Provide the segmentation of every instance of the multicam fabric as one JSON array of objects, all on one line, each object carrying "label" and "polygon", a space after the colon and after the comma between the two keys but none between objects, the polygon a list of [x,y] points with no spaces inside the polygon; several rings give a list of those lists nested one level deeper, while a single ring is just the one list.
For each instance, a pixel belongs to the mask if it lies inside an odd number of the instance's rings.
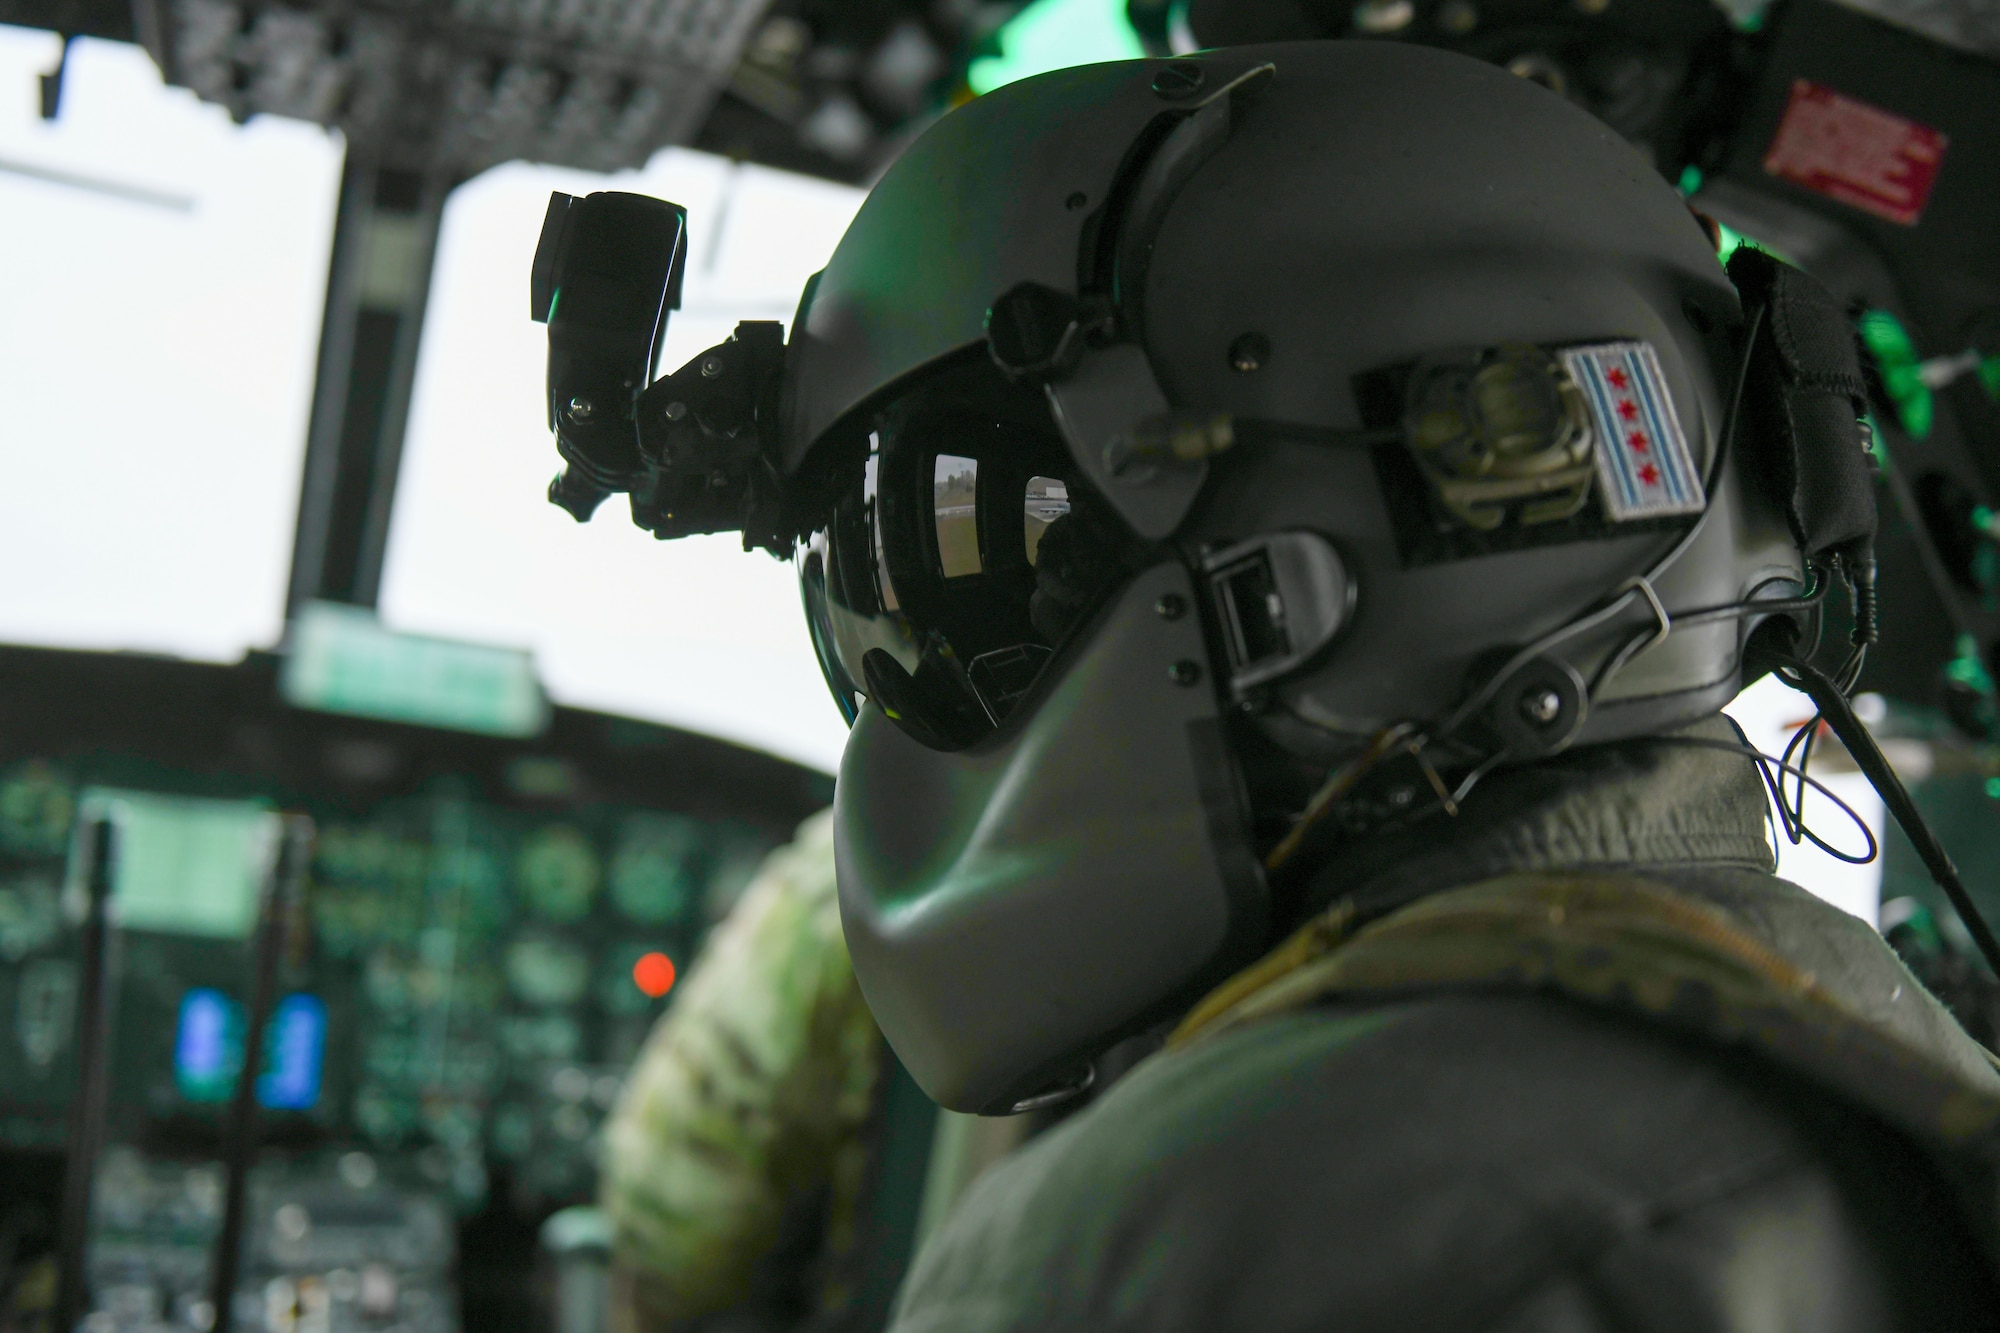
[{"label": "multicam fabric", "polygon": [[[880,1061],[881,1040],[856,985],[838,919],[830,816],[824,812],[802,825],[794,842],[772,854],[683,981],[675,1003],[649,1036],[605,1131],[601,1197],[613,1224],[620,1333],[681,1326],[724,1310],[769,1299],[771,1284],[795,1285],[797,1276],[771,1272],[772,1251],[796,1249],[801,1219],[822,1233],[817,1268],[852,1243],[854,1201],[866,1165],[862,1134]],[[806,1292],[807,1304],[838,1303],[840,1292]]]},{"label": "multicam fabric", "polygon": [[[1360,842],[1319,867],[1303,931],[1200,1008],[1173,1047],[1141,1063],[1094,1103],[985,1173],[923,1249],[900,1295],[894,1333],[1204,1333],[1216,1329],[1395,1329],[1400,1333],[1611,1333],[1637,1329],[1737,1333],[1781,1327],[1861,1333],[1991,1329],[2000,1294],[1974,1188],[1993,1179],[1976,1147],[2000,1094],[2000,1073],[1864,922],[1771,875],[1761,784],[1745,760],[1667,741],[1598,746],[1490,779],[1453,817]],[[1719,721],[1693,729],[1703,739],[1732,735]]]},{"label": "multicam fabric", "polygon": [[[1352,906],[1342,902],[1199,1004],[1174,1033],[1168,1047],[1178,1048],[1247,1023],[1343,996],[1385,997],[1455,988],[1537,990],[1623,1010],[1710,1040],[1745,1046],[1843,1094],[1917,1136],[1947,1145],[1982,1145],[1992,1159],[2000,1116],[2000,1079],[1966,1077],[1930,1050],[1862,1016],[1841,994],[1843,978],[1821,978],[1754,938],[1725,912],[1634,874],[1537,872],[1509,875],[1431,896],[1352,933]],[[1912,1004],[1927,999],[1912,985]]]}]

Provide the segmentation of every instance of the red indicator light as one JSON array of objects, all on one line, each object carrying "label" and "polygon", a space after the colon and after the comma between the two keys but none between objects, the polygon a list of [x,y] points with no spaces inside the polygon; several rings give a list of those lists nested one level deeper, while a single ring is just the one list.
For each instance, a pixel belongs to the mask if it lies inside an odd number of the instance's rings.
[{"label": "red indicator light", "polygon": [[648,997],[657,999],[667,994],[676,981],[676,969],[672,960],[663,953],[655,951],[647,953],[638,959],[633,968],[632,976],[635,984]]}]

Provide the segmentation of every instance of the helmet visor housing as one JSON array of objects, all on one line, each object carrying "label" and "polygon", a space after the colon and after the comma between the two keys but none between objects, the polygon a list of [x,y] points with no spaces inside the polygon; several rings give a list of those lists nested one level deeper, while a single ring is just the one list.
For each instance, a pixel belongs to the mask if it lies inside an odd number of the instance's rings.
[{"label": "helmet visor housing", "polygon": [[1007,383],[983,357],[972,355],[932,374],[880,415],[863,452],[850,449],[829,489],[834,496],[824,521],[795,556],[813,642],[829,684],[850,722],[858,715],[860,697],[873,698],[911,735],[936,749],[960,749],[1006,723],[1041,678],[1057,648],[1141,557],[1140,549],[1092,490],[1036,393]]}]

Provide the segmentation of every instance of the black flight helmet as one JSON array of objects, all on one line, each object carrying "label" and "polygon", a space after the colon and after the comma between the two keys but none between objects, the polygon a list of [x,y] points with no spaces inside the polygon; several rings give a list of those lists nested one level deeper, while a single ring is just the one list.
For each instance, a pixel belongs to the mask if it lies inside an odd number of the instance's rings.
[{"label": "black flight helmet", "polygon": [[[851,730],[835,796],[841,912],[858,979],[887,1037],[925,1091],[952,1109],[1005,1112],[1078,1087],[1106,1045],[1169,1017],[1265,948],[1315,840],[1377,820],[1441,818],[1484,772],[1576,746],[1667,730],[1713,713],[1742,687],[1745,642],[1769,614],[1796,614],[1814,580],[1796,529],[1729,438],[1743,362],[1743,307],[1702,226],[1629,143],[1557,95],[1488,64],[1418,46],[1356,42],[1294,44],[1074,68],[1012,84],[948,114],[890,167],[805,295],[752,434],[710,428],[703,446],[650,443],[649,424],[701,416],[697,367],[643,390],[637,452],[590,454],[583,427],[562,442],[577,487],[632,490],[635,517],[662,535],[725,525],[796,560],[814,643]],[[723,368],[778,358],[772,332]],[[742,518],[710,521],[719,495]]]}]

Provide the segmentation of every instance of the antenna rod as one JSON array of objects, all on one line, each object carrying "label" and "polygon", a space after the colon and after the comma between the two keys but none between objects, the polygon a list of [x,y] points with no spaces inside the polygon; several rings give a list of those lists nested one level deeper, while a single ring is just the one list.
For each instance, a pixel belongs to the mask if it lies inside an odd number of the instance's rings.
[{"label": "antenna rod", "polygon": [[295,885],[304,874],[311,832],[310,822],[301,816],[282,817],[278,844],[269,875],[261,886],[252,991],[243,1040],[243,1056],[225,1126],[222,1148],[225,1171],[224,1208],[210,1267],[213,1316],[210,1333],[230,1333],[244,1236],[248,1177],[257,1155],[258,1119],[257,1094],[266,1031],[275,1003],[279,963]]},{"label": "antenna rod", "polygon": [[112,891],[116,834],[110,814],[101,813],[81,830],[80,844],[87,861],[84,871],[86,909],[81,932],[80,985],[74,1044],[77,1073],[70,1109],[61,1216],[57,1241],[58,1287],[54,1328],[69,1333],[88,1312],[90,1293],[85,1269],[95,1167],[102,1143],[109,1075],[106,1052],[110,1004],[110,929],[108,906]]}]

